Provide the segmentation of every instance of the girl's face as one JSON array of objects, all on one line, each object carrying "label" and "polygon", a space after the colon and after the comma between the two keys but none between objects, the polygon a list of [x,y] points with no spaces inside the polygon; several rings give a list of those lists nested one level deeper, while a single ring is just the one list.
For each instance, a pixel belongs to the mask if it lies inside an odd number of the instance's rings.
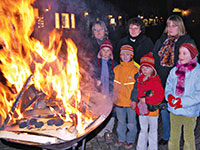
[{"label": "girl's face", "polygon": [[179,60],[181,64],[185,64],[191,61],[192,59],[191,55],[188,49],[184,47],[180,47],[179,50]]},{"label": "girl's face", "polygon": [[153,74],[153,69],[150,67],[146,66],[142,66],[141,70],[144,75],[149,77],[150,76]]},{"label": "girl's face", "polygon": [[174,22],[173,21],[169,21],[167,25],[167,33],[171,36],[176,36],[178,33],[178,26],[174,24]]},{"label": "girl's face", "polygon": [[111,57],[112,51],[111,52],[110,48],[106,47],[103,47],[101,50],[101,54],[102,58],[107,59]]},{"label": "girl's face", "polygon": [[134,24],[130,24],[129,28],[129,32],[132,37],[137,37],[141,32],[140,26]]},{"label": "girl's face", "polygon": [[131,55],[128,53],[121,53],[120,56],[122,61],[125,62],[129,62],[131,59]]},{"label": "girl's face", "polygon": [[94,27],[93,33],[95,38],[101,40],[103,40],[105,35],[105,32],[104,28],[100,25],[99,24],[95,24]]}]

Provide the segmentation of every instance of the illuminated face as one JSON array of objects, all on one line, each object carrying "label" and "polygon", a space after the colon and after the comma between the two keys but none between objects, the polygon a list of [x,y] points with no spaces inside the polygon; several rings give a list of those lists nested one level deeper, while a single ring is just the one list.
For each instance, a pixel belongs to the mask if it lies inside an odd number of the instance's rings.
[{"label": "illuminated face", "polygon": [[151,67],[146,66],[142,66],[141,70],[144,75],[149,77],[150,76],[152,75],[154,71],[153,70]]},{"label": "illuminated face", "polygon": [[169,21],[167,25],[167,32],[170,36],[174,36],[178,34],[178,26],[174,24],[174,22],[173,21]]},{"label": "illuminated face", "polygon": [[184,47],[180,47],[179,50],[179,60],[181,64],[185,64],[191,61],[192,59],[191,55],[188,49]]},{"label": "illuminated face", "polygon": [[99,24],[95,24],[94,27],[93,33],[95,38],[101,40],[103,40],[105,35],[105,32],[104,28],[100,25]]},{"label": "illuminated face", "polygon": [[101,54],[102,58],[107,59],[111,57],[112,51],[111,52],[110,48],[106,47],[103,47],[101,50]]},{"label": "illuminated face", "polygon": [[129,62],[131,59],[132,58],[130,54],[128,53],[121,53],[120,56],[122,61],[125,62]]},{"label": "illuminated face", "polygon": [[129,32],[132,37],[137,37],[141,32],[140,26],[134,24],[130,24],[129,28]]}]

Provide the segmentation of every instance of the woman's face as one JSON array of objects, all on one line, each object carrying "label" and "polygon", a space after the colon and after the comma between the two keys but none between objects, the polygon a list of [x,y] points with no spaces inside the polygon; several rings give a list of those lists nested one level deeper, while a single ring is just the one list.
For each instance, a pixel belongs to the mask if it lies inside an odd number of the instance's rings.
[{"label": "woman's face", "polygon": [[129,32],[132,37],[137,37],[141,32],[140,26],[134,24],[130,24],[129,28]]},{"label": "woman's face", "polygon": [[101,25],[97,24],[94,25],[93,34],[96,39],[103,40],[105,35],[105,31],[103,27]]},{"label": "woman's face", "polygon": [[176,36],[178,33],[178,26],[174,24],[174,22],[173,21],[169,21],[167,25],[167,33],[171,36]]}]

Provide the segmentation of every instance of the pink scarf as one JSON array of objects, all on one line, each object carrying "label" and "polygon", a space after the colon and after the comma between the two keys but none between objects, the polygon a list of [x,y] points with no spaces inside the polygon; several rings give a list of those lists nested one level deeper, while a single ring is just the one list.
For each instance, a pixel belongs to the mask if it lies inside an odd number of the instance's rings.
[{"label": "pink scarf", "polygon": [[196,67],[197,63],[196,59],[194,59],[189,62],[190,63],[184,64],[180,64],[179,61],[177,62],[176,67],[177,68],[176,72],[175,72],[178,78],[176,88],[176,95],[182,96],[184,94],[185,80],[185,76],[186,72],[190,72],[191,71]]}]

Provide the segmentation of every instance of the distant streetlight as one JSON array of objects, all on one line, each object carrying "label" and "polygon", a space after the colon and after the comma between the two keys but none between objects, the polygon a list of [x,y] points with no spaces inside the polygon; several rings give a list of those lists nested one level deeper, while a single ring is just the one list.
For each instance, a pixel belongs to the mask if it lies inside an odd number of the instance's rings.
[{"label": "distant streetlight", "polygon": [[85,10],[84,15],[85,17],[89,15],[90,14],[86,11]]},{"label": "distant streetlight", "polygon": [[113,16],[112,15],[108,15],[108,17],[110,20]]},{"label": "distant streetlight", "polygon": [[118,20],[122,19],[122,16],[118,16]]},{"label": "distant streetlight", "polygon": [[188,16],[190,12],[189,10],[182,10],[181,12],[182,16]]}]

